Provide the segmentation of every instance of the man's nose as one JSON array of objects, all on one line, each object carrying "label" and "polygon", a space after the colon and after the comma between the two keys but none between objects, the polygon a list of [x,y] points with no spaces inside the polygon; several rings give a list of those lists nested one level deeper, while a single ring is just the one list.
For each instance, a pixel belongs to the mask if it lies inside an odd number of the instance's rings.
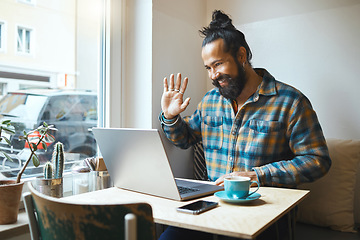
[{"label": "man's nose", "polygon": [[211,80],[215,80],[219,77],[219,73],[218,72],[214,70],[210,70],[209,75],[211,76],[209,76]]}]

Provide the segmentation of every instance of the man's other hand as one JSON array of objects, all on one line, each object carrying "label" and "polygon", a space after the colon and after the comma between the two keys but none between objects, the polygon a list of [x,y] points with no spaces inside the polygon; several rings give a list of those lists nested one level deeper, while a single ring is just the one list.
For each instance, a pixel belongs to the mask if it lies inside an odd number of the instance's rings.
[{"label": "man's other hand", "polygon": [[220,186],[224,186],[224,178],[232,176],[238,176],[249,177],[251,181],[255,181],[259,182],[256,173],[254,171],[251,171],[247,172],[233,172],[229,174],[224,175],[219,178],[215,181],[215,184]]}]

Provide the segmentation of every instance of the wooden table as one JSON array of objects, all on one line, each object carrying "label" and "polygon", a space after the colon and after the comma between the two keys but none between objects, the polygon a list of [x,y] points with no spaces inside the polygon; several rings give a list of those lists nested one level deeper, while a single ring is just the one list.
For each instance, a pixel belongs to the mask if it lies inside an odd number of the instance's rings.
[{"label": "wooden table", "polygon": [[231,204],[220,201],[217,197],[213,196],[203,197],[201,199],[219,202],[219,207],[198,215],[194,215],[176,212],[176,208],[185,204],[198,200],[199,199],[184,202],[176,201],[121,189],[114,187],[108,189],[76,195],[64,198],[62,199],[67,202],[86,203],[102,203],[107,204],[135,202],[146,202],[152,205],[154,221],[157,223],[202,231],[215,234],[248,239],[253,239],[284,215],[289,213],[295,206],[305,198],[310,191],[279,188],[261,187],[258,191],[261,195],[260,199],[244,204]]}]

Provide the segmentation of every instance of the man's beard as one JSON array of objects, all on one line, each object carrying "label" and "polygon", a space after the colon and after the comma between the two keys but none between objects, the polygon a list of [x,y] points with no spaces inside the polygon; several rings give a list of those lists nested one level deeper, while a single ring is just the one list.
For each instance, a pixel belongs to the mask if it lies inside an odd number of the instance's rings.
[{"label": "man's beard", "polygon": [[[238,74],[235,78],[231,78],[228,74],[223,74],[221,75],[216,79],[212,81],[212,84],[219,89],[220,94],[226,98],[232,100],[236,100],[236,99],[241,93],[246,83],[246,78],[244,68],[240,65],[238,61],[235,62],[237,62]],[[226,83],[227,81],[227,86],[223,87],[221,87],[218,81],[219,81],[224,79]]]}]

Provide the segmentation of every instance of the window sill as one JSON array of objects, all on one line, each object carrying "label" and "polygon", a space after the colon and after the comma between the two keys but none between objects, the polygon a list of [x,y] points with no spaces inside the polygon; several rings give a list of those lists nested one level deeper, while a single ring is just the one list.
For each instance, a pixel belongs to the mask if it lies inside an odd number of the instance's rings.
[{"label": "window sill", "polygon": [[28,224],[29,222],[27,214],[25,210],[20,210],[18,215],[18,219],[16,223],[10,224],[0,225],[0,239],[4,239],[13,237],[19,235],[27,233],[29,233],[29,226]]}]

